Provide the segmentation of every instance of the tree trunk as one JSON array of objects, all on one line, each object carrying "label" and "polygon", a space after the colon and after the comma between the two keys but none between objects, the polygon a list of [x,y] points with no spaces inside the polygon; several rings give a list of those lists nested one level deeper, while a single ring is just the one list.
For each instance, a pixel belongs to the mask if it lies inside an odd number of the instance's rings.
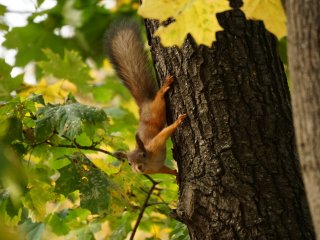
[{"label": "tree trunk", "polygon": [[320,4],[319,0],[304,1],[288,0],[286,8],[288,17],[288,36],[289,60],[290,74],[292,83],[293,109],[293,114],[298,150],[302,167],[303,176],[306,187],[307,194],[312,214],[314,226],[318,237],[320,237],[320,125],[320,36]]},{"label": "tree trunk", "polygon": [[172,122],[180,113],[187,113],[188,117],[183,125],[177,129],[173,137],[174,149],[174,157],[178,164],[180,183],[179,203],[176,212],[176,218],[185,223],[188,227],[191,239],[203,240],[210,239],[315,239],[301,176],[300,168],[296,152],[288,86],[282,64],[277,53],[277,41],[271,34],[266,32],[262,22],[247,21],[240,10],[233,10],[219,14],[218,18],[225,31],[217,33],[217,40],[211,48],[196,45],[189,35],[182,48],[162,48],[158,38],[151,37],[158,24],[154,21],[147,20],[146,25],[149,37],[149,42],[156,72],[161,84],[167,75],[173,75],[176,80],[168,95],[168,123]]}]

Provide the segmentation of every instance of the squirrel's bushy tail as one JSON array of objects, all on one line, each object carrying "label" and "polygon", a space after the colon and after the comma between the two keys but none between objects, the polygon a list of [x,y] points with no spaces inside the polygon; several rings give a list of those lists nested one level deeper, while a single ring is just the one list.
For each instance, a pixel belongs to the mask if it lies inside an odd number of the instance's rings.
[{"label": "squirrel's bushy tail", "polygon": [[105,49],[109,58],[117,73],[131,93],[139,106],[144,102],[153,99],[156,93],[156,86],[151,73],[147,54],[144,48],[144,44],[141,38],[140,29],[137,23],[133,21],[123,22],[118,22],[112,25],[107,31],[105,35]]}]

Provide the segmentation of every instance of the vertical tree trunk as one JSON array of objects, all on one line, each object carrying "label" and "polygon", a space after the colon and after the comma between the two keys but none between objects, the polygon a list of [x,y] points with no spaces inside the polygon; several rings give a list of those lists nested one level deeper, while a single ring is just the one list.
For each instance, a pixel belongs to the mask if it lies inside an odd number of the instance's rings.
[{"label": "vertical tree trunk", "polygon": [[169,93],[168,102],[168,123],[182,113],[187,113],[188,119],[173,135],[174,149],[174,156],[178,164],[180,179],[179,203],[176,212],[176,217],[187,225],[192,239],[314,239],[314,235],[301,177],[300,168],[296,153],[288,87],[284,71],[277,52],[276,38],[266,32],[262,22],[247,21],[239,9],[220,14],[218,18],[225,31],[217,33],[217,42],[210,48],[196,45],[189,35],[182,48],[163,48],[158,38],[151,37],[157,26],[156,22],[147,20],[146,24],[155,68],[161,83],[166,75],[172,75],[177,79]]},{"label": "vertical tree trunk", "polygon": [[293,112],[297,142],[305,185],[315,228],[318,237],[320,237],[320,125],[320,30],[320,4],[319,0],[304,1],[286,0],[287,5],[286,7],[288,18],[288,35],[289,61],[290,73],[292,84],[292,92]]}]

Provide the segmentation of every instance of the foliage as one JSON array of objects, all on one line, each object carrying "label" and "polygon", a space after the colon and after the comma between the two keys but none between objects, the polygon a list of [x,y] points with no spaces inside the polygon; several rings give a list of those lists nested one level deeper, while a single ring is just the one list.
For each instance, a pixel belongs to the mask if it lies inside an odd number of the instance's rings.
[{"label": "foliage", "polygon": [[[128,165],[113,157],[112,152],[119,150],[128,150],[128,143],[132,147],[137,121],[136,107],[128,93],[114,74],[107,61],[103,61],[102,46],[101,42],[104,31],[112,20],[134,14],[137,5],[135,1],[121,5],[115,10],[107,9],[99,4],[98,0],[83,1],[75,0],[58,1],[53,8],[37,12],[29,16],[27,25],[6,30],[3,46],[10,49],[18,49],[15,65],[11,66],[1,59],[0,64],[0,145],[2,150],[0,154],[0,230],[5,239],[18,239],[23,236],[27,239],[53,239],[63,236],[68,239],[125,239],[132,229],[151,185],[151,181],[143,176],[132,173]],[[164,183],[150,196],[150,205],[142,220],[137,234],[141,234],[153,239],[165,236],[176,227],[177,222],[166,218],[177,197],[177,185],[171,176],[156,176],[157,180]],[[31,63],[34,65],[37,81],[36,85],[23,84],[23,75],[12,77],[10,73],[15,66],[24,66]],[[64,37],[60,30],[66,25],[73,29],[74,35]],[[0,14],[5,14],[8,10],[1,6]],[[44,16],[42,21],[34,21],[38,16]],[[150,215],[158,214],[150,220]],[[44,1],[38,1],[39,6]],[[162,205],[160,210],[157,204]]]},{"label": "foliage", "polygon": [[[216,14],[230,9],[228,0],[181,0],[175,1],[169,4],[167,0],[144,0],[139,10],[139,14],[146,18],[157,19],[163,22],[169,19],[172,20],[170,24],[165,24],[159,27],[155,34],[160,37],[161,41],[164,46],[182,45],[187,34],[190,33],[197,43],[206,45],[210,47],[216,39],[215,33],[222,30],[216,17]],[[266,28],[280,38],[286,36],[286,19],[284,10],[281,4],[281,0],[244,0],[244,4],[241,9],[246,15],[248,19],[260,19],[264,21]],[[188,20],[192,18],[192,22]]]},{"label": "foliage", "polygon": [[[168,217],[171,210],[176,207],[177,195],[177,186],[173,176],[159,175],[152,176],[152,181],[147,177],[133,173],[127,163],[122,162],[113,156],[113,151],[126,150],[134,145],[134,132],[137,126],[137,109],[132,99],[112,70],[108,61],[104,59],[101,41],[105,30],[111,22],[123,17],[134,16],[138,5],[138,1],[123,1],[114,9],[106,9],[99,0],[59,0],[52,9],[43,10],[39,8],[45,0],[37,0],[36,5],[36,12],[30,15],[26,26],[10,28],[1,17],[10,11],[0,4],[0,31],[5,32],[3,46],[9,49],[18,49],[14,66],[9,65],[0,58],[0,170],[0,234],[5,239],[50,239],[62,238],[67,239],[125,239],[130,235],[150,189],[156,181],[157,185],[152,191],[138,229],[137,239],[188,239],[187,230],[184,225]],[[156,1],[157,13],[151,9],[152,0],[145,0],[139,11],[143,14],[149,13],[163,21],[172,16],[176,22],[158,30],[163,42],[180,45],[188,32],[197,37],[199,43],[211,44],[212,38],[219,27],[214,14],[229,8],[226,0],[220,2],[203,0],[195,1],[182,0],[163,5],[165,1]],[[24,67],[31,64],[34,68],[36,83],[30,84],[23,81],[23,74],[11,77],[13,67]],[[71,35],[63,35],[64,27],[71,29]],[[168,159],[172,159],[171,151],[168,151]],[[186,19],[193,19],[193,25]],[[198,18],[199,10],[202,14]],[[214,24],[215,28],[209,27]]]}]

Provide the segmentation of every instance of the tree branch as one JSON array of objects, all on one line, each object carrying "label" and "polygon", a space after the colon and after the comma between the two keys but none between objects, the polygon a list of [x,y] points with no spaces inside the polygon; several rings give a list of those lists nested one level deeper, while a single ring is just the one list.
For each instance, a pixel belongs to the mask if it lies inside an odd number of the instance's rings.
[{"label": "tree branch", "polygon": [[69,148],[73,148],[85,150],[89,150],[101,152],[116,158],[119,159],[119,158],[114,155],[114,154],[109,151],[92,146],[84,146],[77,144],[79,143],[73,142],[73,145],[65,144],[60,144],[56,145],[48,141],[44,142],[49,145],[54,147]]},{"label": "tree branch", "polygon": [[159,182],[157,182],[150,177],[151,176],[145,175],[144,176],[153,183],[147,194],[147,196],[139,214],[136,222],[131,235],[129,239],[129,240],[133,240],[136,232],[137,230],[144,213],[145,209],[149,206],[151,205],[149,204],[148,203],[148,202],[150,198],[152,193],[156,186]]}]

